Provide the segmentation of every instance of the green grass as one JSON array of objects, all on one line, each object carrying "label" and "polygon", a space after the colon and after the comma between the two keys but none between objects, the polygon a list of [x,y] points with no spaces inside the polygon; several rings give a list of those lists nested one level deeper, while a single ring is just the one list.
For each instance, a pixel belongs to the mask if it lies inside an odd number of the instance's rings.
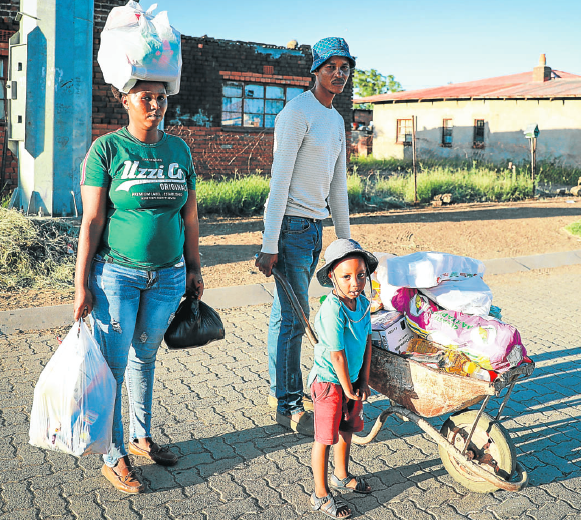
[{"label": "green grass", "polygon": [[565,229],[573,235],[580,237],[581,237],[581,220],[578,221],[573,223],[566,226]]},{"label": "green grass", "polygon": [[[473,164],[470,169],[441,168],[423,169],[418,175],[418,198],[421,203],[429,203],[437,194],[452,193],[452,203],[482,201],[511,201],[524,199],[532,196],[532,184],[528,175],[510,170],[494,171]],[[241,216],[261,214],[269,192],[269,178],[258,174],[221,180],[199,180],[196,186],[199,215],[214,214]],[[414,202],[414,177],[407,171],[387,175],[379,173],[362,174],[356,169],[348,174],[347,182],[350,211],[369,211],[403,207]]]},{"label": "green grass", "polygon": [[256,174],[246,176],[233,179],[213,180],[197,180],[196,192],[199,214],[220,214],[241,216],[261,213],[269,192],[269,178]]},{"label": "green grass", "polygon": [[[452,158],[427,158],[418,160],[418,171],[435,170],[446,170],[458,172],[478,170],[482,172],[496,172],[508,170],[508,162],[496,164],[472,159]],[[581,177],[581,167],[572,166],[558,159],[549,159],[537,162],[537,182],[550,185],[565,185],[572,186],[577,185],[579,177]],[[365,157],[351,157],[351,168],[360,173],[379,172],[412,172],[412,160],[391,158],[385,159],[378,159],[372,156]],[[530,176],[530,163],[525,161],[514,165],[516,175]]]},{"label": "green grass", "polygon": [[[528,176],[508,170],[496,172],[480,168],[455,171],[447,167],[421,171],[417,177],[418,200],[422,203],[429,203],[435,195],[451,193],[453,203],[483,201],[508,201],[521,200],[532,196],[532,182]],[[408,171],[387,176],[380,174],[371,174],[364,178],[356,173],[350,174],[348,182],[350,205],[351,209],[383,210],[406,205],[414,202],[414,177]]]}]

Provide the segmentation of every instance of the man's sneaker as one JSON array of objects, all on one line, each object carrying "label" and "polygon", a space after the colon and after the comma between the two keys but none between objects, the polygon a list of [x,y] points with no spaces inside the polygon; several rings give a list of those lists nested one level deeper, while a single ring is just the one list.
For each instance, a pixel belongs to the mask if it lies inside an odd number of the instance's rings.
[{"label": "man's sneaker", "polygon": [[[313,411],[314,407],[313,402],[310,395],[305,393],[302,400],[304,409],[307,411]],[[276,397],[269,394],[268,399],[268,404],[271,408],[276,409],[278,405],[278,401]]]}]

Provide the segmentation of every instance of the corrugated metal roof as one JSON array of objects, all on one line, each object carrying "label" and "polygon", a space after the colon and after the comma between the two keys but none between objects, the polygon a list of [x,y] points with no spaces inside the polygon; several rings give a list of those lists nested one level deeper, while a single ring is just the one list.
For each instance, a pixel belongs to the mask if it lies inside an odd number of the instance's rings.
[{"label": "corrugated metal roof", "polygon": [[434,99],[456,99],[489,98],[499,99],[508,98],[562,98],[581,97],[581,76],[553,69],[551,80],[544,82],[532,82],[533,72],[528,72],[469,82],[448,85],[440,87],[384,94],[354,99],[354,103],[373,103],[407,101],[416,101]]}]

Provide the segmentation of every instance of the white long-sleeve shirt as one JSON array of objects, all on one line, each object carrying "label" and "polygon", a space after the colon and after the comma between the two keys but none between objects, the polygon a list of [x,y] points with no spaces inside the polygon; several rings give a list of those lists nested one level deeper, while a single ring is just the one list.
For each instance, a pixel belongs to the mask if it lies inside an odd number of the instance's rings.
[{"label": "white long-sleeve shirt", "polygon": [[263,239],[262,252],[273,254],[278,253],[278,242],[283,216],[288,215],[322,220],[329,216],[330,209],[337,238],[350,238],[350,232],[346,172],[346,149],[344,121],[335,108],[327,108],[319,102],[311,91],[307,91],[289,102],[278,115],[275,122],[274,141],[274,155],[271,174],[270,193],[265,208],[265,229]]}]

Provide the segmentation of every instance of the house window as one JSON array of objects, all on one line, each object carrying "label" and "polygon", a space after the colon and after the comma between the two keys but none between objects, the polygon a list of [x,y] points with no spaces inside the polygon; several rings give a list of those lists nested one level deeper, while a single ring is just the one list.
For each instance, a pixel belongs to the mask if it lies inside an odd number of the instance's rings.
[{"label": "house window", "polygon": [[7,57],[0,57],[0,121],[4,121],[6,118],[6,92],[7,70]]},{"label": "house window", "polygon": [[442,147],[452,147],[453,137],[452,138],[453,130],[453,126],[452,119],[444,119],[442,129]]},{"label": "house window", "polygon": [[267,128],[273,128],[276,116],[289,101],[304,92],[304,88],[268,85],[229,81],[224,81],[222,91],[222,126],[229,126]]},{"label": "house window", "polygon": [[474,131],[473,148],[484,148],[485,128],[485,121],[480,119],[476,119],[474,123]]},{"label": "house window", "polygon": [[397,130],[396,143],[402,144],[405,146],[411,146],[412,138],[412,119],[397,119]]}]

